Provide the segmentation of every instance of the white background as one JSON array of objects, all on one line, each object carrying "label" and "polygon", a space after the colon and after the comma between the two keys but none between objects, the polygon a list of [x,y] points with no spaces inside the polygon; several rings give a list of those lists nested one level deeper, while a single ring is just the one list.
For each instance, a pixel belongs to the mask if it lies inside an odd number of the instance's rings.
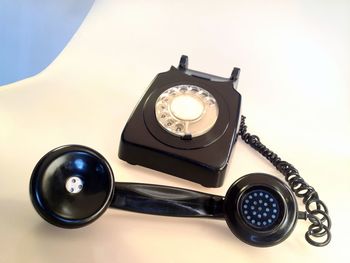
[{"label": "white background", "polygon": [[[106,1],[97,0],[80,29],[60,55],[46,70],[32,78],[0,88],[0,226],[1,262],[243,262],[332,262],[346,260],[349,240],[348,220],[349,216],[350,124],[350,1]],[[333,223],[333,241],[326,248],[316,248],[307,244],[303,237],[308,225],[300,220],[295,230],[286,241],[275,247],[262,249],[245,245],[233,236],[223,221],[160,217],[136,214],[110,209],[92,225],[78,230],[59,229],[44,222],[33,209],[29,199],[28,187],[31,171],[41,156],[53,148],[63,144],[74,143],[83,144],[94,148],[106,157],[112,166],[117,180],[170,185],[223,195],[234,180],[245,174],[253,172],[267,172],[282,178],[277,171],[255,152],[239,140],[234,149],[224,185],[217,189],[208,189],[196,184],[138,166],[132,166],[118,159],[117,152],[121,132],[134,107],[155,75],[178,63],[181,53],[190,57],[190,68],[227,77],[234,66],[242,68],[238,89],[243,98],[242,113],[247,116],[248,130],[259,135],[263,142],[285,159],[293,163],[310,184],[314,186],[329,207]]]}]

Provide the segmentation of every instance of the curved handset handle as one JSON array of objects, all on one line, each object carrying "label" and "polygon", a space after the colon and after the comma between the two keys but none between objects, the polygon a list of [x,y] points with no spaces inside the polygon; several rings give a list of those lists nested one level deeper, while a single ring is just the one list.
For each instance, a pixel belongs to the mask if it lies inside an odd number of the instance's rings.
[{"label": "curved handset handle", "polygon": [[111,207],[136,212],[149,214],[182,217],[193,217],[224,218],[224,197],[190,190],[166,186],[137,183],[122,183],[116,182],[115,187],[114,196],[110,206]]},{"label": "curved handset handle", "polygon": [[[227,191],[225,197],[181,188],[158,185],[135,183],[119,183],[115,182],[112,169],[102,155],[90,148],[78,145],[68,145],[54,149],[42,157],[33,170],[30,182],[30,194],[33,205],[39,214],[48,222],[59,227],[70,228],[78,228],[91,223],[101,216],[108,207],[116,208],[141,213],[167,216],[224,219],[232,232],[240,239],[250,245],[263,247],[275,245],[286,239],[294,229],[298,216],[297,204],[292,191],[287,185],[275,177],[260,173],[248,174],[236,180]],[[316,237],[329,232],[330,225],[322,232],[321,228],[311,228]],[[329,241],[329,236],[325,243]]]}]

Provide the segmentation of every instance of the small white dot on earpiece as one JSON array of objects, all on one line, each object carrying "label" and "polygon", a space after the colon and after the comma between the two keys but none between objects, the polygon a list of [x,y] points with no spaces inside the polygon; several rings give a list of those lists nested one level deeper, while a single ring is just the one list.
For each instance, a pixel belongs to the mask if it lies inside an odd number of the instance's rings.
[{"label": "small white dot on earpiece", "polygon": [[83,188],[83,181],[77,176],[71,176],[73,177],[69,177],[66,181],[66,183],[65,185],[66,189],[69,193],[76,194],[80,192]]}]

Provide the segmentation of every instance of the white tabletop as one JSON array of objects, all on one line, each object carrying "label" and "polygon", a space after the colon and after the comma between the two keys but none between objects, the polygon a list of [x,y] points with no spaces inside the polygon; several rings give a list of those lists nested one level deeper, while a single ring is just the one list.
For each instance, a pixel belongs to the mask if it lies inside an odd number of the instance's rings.
[{"label": "white tabletop", "polygon": [[[98,0],[95,4],[81,27],[66,48],[48,68],[34,77],[0,88],[0,262],[281,262],[334,262],[346,258],[350,231],[348,225],[349,210],[350,132],[350,48],[350,1],[133,1]],[[117,153],[121,132],[131,112],[156,74],[177,65],[181,53],[190,57],[190,68],[227,77],[234,66],[242,69],[238,90],[242,96],[242,113],[247,116],[248,129],[283,158],[293,163],[305,179],[316,188],[321,198],[328,205],[333,222],[333,239],[329,246],[320,249],[308,245],[303,238],[309,224],[300,221],[291,236],[278,246],[262,249],[245,245],[232,234],[224,221],[162,217],[138,214],[110,209],[92,225],[76,230],[65,230],[47,224],[37,214],[30,203],[28,187],[32,169],[41,156],[53,148],[65,144],[81,144],[94,148],[106,157],[113,169],[117,180],[170,185],[223,195],[234,180],[250,172],[265,172],[283,178],[270,164],[239,139],[234,149],[225,182],[221,188],[209,189],[188,181],[138,166],[132,166],[118,159]]]}]

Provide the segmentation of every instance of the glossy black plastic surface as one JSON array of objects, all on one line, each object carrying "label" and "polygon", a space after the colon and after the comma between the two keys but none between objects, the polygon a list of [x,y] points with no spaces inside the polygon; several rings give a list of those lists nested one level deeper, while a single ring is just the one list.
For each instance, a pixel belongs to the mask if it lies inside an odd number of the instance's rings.
[{"label": "glossy black plastic surface", "polygon": [[[54,225],[66,228],[75,228],[84,226],[96,220],[110,205],[115,208],[143,213],[169,216],[223,218],[223,197],[185,189],[158,185],[130,183],[115,183],[112,171],[107,161],[97,152],[87,147],[78,145],[66,145],[53,150],[43,156],[34,169],[30,182],[30,195],[34,207],[45,220]],[[66,181],[72,177],[79,177],[83,184],[81,191],[77,193],[71,193],[66,187]]]},{"label": "glossy black plastic surface", "polygon": [[[230,78],[224,78],[188,69],[188,57],[182,56],[179,68],[172,67],[169,71],[161,73],[157,75],[129,118],[121,135],[118,154],[119,158],[131,164],[140,165],[198,183],[206,187],[220,187],[223,183],[231,152],[237,137],[238,124],[240,114],[241,96],[235,88],[238,82],[239,68],[234,69]],[[206,133],[200,136],[189,139],[181,138],[173,135],[164,130],[159,124],[156,118],[154,109],[157,98],[167,89],[174,86],[183,84],[198,86],[210,92],[217,100],[220,113],[214,126]]]},{"label": "glossy black plastic surface", "polygon": [[223,208],[224,198],[221,196],[213,195],[186,189],[171,187],[167,186],[146,184],[134,183],[115,183],[115,194],[111,206],[112,207],[135,212],[158,215],[185,217],[198,217],[223,218]]},{"label": "glossy black plastic surface", "polygon": [[[46,154],[38,163],[33,171],[30,183],[30,194],[32,202],[36,210],[44,219],[50,223],[61,227],[70,228],[80,227],[90,223],[99,217],[106,209],[109,206],[114,189],[114,180],[112,171],[106,160],[97,152],[87,147],[74,145],[60,147],[53,150]],[[66,182],[72,176],[77,177],[82,181],[83,187],[79,193],[70,193],[66,188]]]},{"label": "glossy black plastic surface", "polygon": [[[284,240],[290,235],[294,228],[298,217],[297,203],[293,194],[287,185],[277,178],[267,174],[259,173],[254,173],[243,176],[233,183],[226,194],[224,207],[226,222],[233,233],[242,241],[250,245],[263,247],[276,245]],[[249,200],[249,196],[252,197],[246,208],[244,206],[246,200]],[[262,193],[261,198],[253,196],[256,193]],[[271,211],[275,208],[277,212]],[[250,214],[250,218],[246,217]],[[260,221],[260,225],[256,224]],[[267,194],[267,199],[264,198]],[[266,209],[269,209],[266,213]],[[258,212],[255,214],[252,212]]]},{"label": "glossy black plastic surface", "polygon": [[[279,243],[288,237],[294,228],[298,213],[295,199],[290,189],[280,180],[270,175],[258,173],[246,175],[234,182],[227,192],[225,197],[185,189],[166,186],[136,183],[115,183],[112,171],[108,163],[99,153],[85,146],[73,145],[67,145],[55,149],[46,154],[38,163],[34,169],[30,182],[30,193],[32,202],[36,210],[46,221],[59,227],[74,228],[81,227],[94,221],[105,211],[108,206],[115,208],[142,213],[167,216],[190,217],[201,217],[221,219],[225,219],[230,229],[239,239],[253,246],[271,246]],[[66,185],[72,177],[78,178],[82,186],[76,193]]]}]

